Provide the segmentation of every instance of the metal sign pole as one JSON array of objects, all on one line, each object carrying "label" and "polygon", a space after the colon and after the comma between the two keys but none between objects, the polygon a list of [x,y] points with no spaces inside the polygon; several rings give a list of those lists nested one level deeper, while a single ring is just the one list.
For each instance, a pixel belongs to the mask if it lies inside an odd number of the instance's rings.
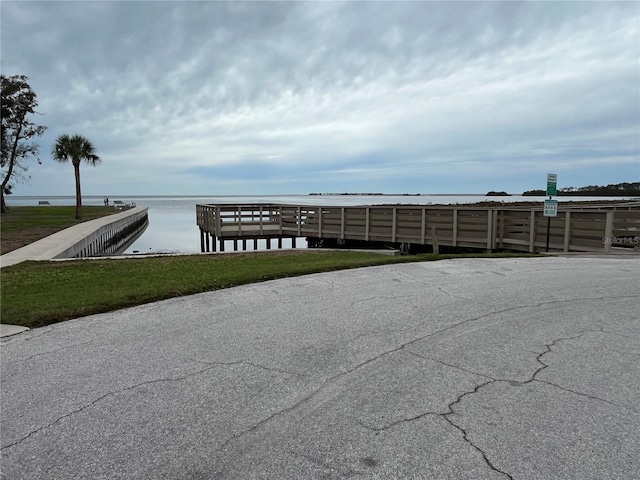
[{"label": "metal sign pole", "polygon": [[551,216],[547,216],[547,223],[546,242],[546,252],[549,252],[550,234],[550,228]]},{"label": "metal sign pole", "polygon": [[553,200],[552,197],[557,194],[557,174],[548,173],[547,178],[547,184],[546,195],[549,196],[549,199],[544,201],[544,214],[547,218],[546,248],[546,252],[549,252],[550,236],[550,229],[551,217],[557,216],[557,200]]}]

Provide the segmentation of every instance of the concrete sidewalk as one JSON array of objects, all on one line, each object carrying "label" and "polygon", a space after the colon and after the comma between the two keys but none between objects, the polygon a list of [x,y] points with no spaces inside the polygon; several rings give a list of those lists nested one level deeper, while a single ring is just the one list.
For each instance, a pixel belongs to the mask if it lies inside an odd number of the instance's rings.
[{"label": "concrete sidewalk", "polygon": [[1,439],[3,479],[152,479],[325,479],[354,477],[376,479],[638,479],[640,470],[640,336],[639,258],[636,257],[461,259],[350,270],[273,281],[175,299],[52,325],[1,339]]},{"label": "concrete sidewalk", "polygon": [[0,324],[0,337],[6,337],[15,335],[29,330],[30,328],[17,325]]},{"label": "concrete sidewalk", "polygon": [[32,260],[50,260],[55,258],[70,247],[86,238],[103,227],[113,222],[144,211],[149,208],[139,206],[122,212],[115,214],[80,223],[60,231],[26,246],[0,256],[0,268],[14,265],[23,261]]}]

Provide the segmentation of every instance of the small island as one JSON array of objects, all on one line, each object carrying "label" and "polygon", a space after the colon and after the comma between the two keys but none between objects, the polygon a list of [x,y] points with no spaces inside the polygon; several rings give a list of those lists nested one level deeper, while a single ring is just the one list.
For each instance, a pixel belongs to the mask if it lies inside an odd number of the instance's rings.
[{"label": "small island", "polygon": [[488,196],[510,196],[512,195],[504,191],[490,191],[485,195]]}]

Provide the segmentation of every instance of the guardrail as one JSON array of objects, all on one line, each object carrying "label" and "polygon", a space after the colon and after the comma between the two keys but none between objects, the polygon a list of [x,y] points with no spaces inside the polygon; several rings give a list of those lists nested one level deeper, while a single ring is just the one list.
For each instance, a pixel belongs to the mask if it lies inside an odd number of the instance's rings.
[{"label": "guardrail", "polygon": [[[239,240],[255,239],[289,238],[304,237],[312,239],[328,239],[427,245],[477,248],[489,250],[504,249],[529,252],[540,251],[546,247],[547,221],[542,208],[441,206],[400,205],[390,206],[325,206],[258,204],[237,204],[233,205],[196,205],[197,224],[201,232],[201,251],[216,251],[216,241],[220,240],[220,248],[224,251],[224,240],[233,240],[235,250]],[[549,238],[549,251],[609,252],[613,248],[640,248],[640,207],[637,203],[627,204],[600,205],[596,208],[578,207],[564,208],[550,221]]]}]

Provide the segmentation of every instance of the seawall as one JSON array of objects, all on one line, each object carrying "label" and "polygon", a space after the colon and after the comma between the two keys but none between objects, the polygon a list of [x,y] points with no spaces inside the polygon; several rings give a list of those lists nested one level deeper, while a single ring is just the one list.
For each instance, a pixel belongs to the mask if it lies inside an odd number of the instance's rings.
[{"label": "seawall", "polygon": [[127,248],[145,229],[148,221],[148,207],[135,207],[116,214],[77,224],[24,247],[0,256],[0,268],[16,264],[28,260],[45,260],[86,257],[108,254],[115,254]]}]

